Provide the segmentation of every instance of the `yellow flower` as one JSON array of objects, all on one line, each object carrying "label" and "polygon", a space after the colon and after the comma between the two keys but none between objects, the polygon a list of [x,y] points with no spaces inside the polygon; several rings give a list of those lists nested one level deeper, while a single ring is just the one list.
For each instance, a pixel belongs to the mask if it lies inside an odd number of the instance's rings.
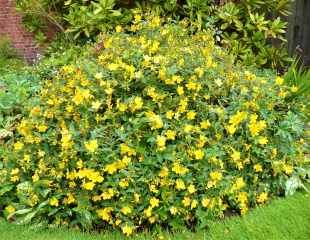
[{"label": "yellow flower", "polygon": [[135,97],[130,103],[130,108],[132,112],[134,112],[138,110],[142,109],[143,105],[143,99],[140,97]]},{"label": "yellow flower", "polygon": [[167,119],[172,119],[174,116],[174,112],[170,110],[166,112],[166,115]]},{"label": "yellow flower", "polygon": [[142,19],[141,15],[136,14],[135,16],[134,14],[134,18],[135,22],[140,22]]},{"label": "yellow flower", "polygon": [[123,30],[122,26],[118,25],[115,27],[115,31],[118,33],[122,32]]},{"label": "yellow flower", "polygon": [[238,177],[233,185],[232,189],[234,190],[238,190],[244,187],[246,184],[243,179],[244,178],[240,177],[239,178]]},{"label": "yellow flower", "polygon": [[86,182],[82,184],[82,188],[83,188],[90,191],[93,190],[94,186],[95,188],[95,183],[93,182]]},{"label": "yellow flower", "polygon": [[103,78],[103,77],[102,73],[98,73],[100,72],[97,73],[94,75],[95,79],[99,80]]},{"label": "yellow flower", "polygon": [[103,200],[107,200],[112,199],[115,194],[115,193],[114,189],[110,188],[109,188],[100,195],[101,196]]},{"label": "yellow flower", "polygon": [[188,90],[195,90],[197,87],[197,83],[195,83],[191,81],[187,83],[186,86]]},{"label": "yellow flower", "polygon": [[203,151],[204,150],[198,149],[194,151],[194,155],[196,160],[200,160],[203,159],[204,155],[205,155]]},{"label": "yellow flower", "polygon": [[184,197],[182,201],[182,204],[186,207],[190,206],[191,202],[191,199],[188,197]]},{"label": "yellow flower", "polygon": [[233,160],[233,161],[237,161],[240,160],[241,155],[240,152],[233,149],[233,153],[230,155]]},{"label": "yellow flower", "polygon": [[193,209],[197,207],[198,203],[198,201],[194,199],[191,203],[191,209]]},{"label": "yellow flower", "polygon": [[199,148],[203,148],[207,141],[208,140],[205,136],[201,135],[200,134],[199,139],[196,146]]},{"label": "yellow flower", "polygon": [[229,134],[232,135],[235,133],[237,129],[235,125],[230,125],[226,126],[226,129]]},{"label": "yellow flower", "polygon": [[119,64],[113,63],[111,63],[107,65],[107,68],[112,71],[115,71],[120,67]]},{"label": "yellow flower", "polygon": [[275,148],[273,148],[271,152],[271,158],[274,158],[277,154],[277,149]]},{"label": "yellow flower", "polygon": [[152,27],[156,27],[160,26],[161,22],[161,18],[158,16],[154,16],[156,17],[153,17],[151,21],[151,25]]},{"label": "yellow flower", "polygon": [[158,199],[154,197],[152,197],[149,202],[152,208],[158,207],[159,205],[159,201],[160,203],[159,199]]},{"label": "yellow flower", "polygon": [[105,207],[107,208],[97,210],[97,214],[99,217],[100,218],[105,221],[109,222],[111,219],[112,218],[111,213],[113,210],[113,208],[109,207]]},{"label": "yellow flower", "polygon": [[177,89],[177,91],[178,95],[182,96],[184,93],[184,88],[182,86],[178,86]]},{"label": "yellow flower", "polygon": [[190,184],[187,189],[190,194],[192,194],[196,192],[196,190],[195,185],[191,184]]},{"label": "yellow flower", "polygon": [[177,191],[178,190],[184,190],[186,188],[185,185],[184,181],[181,179],[177,179],[175,183]]},{"label": "yellow flower", "polygon": [[241,210],[240,213],[241,215],[245,215],[248,211],[248,207],[247,206],[243,206],[239,209]]},{"label": "yellow flower", "polygon": [[163,127],[163,122],[160,116],[155,114],[152,112],[148,112],[147,114],[146,112],[146,116],[147,116],[149,121],[150,121],[152,131],[154,129],[159,129]]},{"label": "yellow flower", "polygon": [[211,125],[211,124],[209,120],[205,120],[201,122],[200,125],[201,129],[208,129]]},{"label": "yellow flower", "polygon": [[127,109],[127,105],[125,103],[121,103],[119,101],[117,104],[117,109],[121,112],[125,112]]},{"label": "yellow flower", "polygon": [[133,211],[132,210],[130,207],[126,206],[122,207],[121,211],[124,215],[128,215],[129,214]]},{"label": "yellow flower", "polygon": [[24,145],[24,144],[18,141],[19,142],[14,143],[14,150],[17,150],[18,151],[23,149]]},{"label": "yellow flower", "polygon": [[112,164],[107,164],[104,169],[105,172],[109,172],[107,173],[111,175],[114,174],[116,171],[117,173],[118,168],[118,164],[116,163],[110,163]]},{"label": "yellow flower", "polygon": [[11,176],[10,181],[15,182],[19,181],[19,176]]},{"label": "yellow flower", "polygon": [[268,199],[268,194],[266,192],[262,192],[262,193],[258,195],[256,199],[257,201],[257,203],[261,204],[267,201]]},{"label": "yellow flower", "polygon": [[97,150],[98,146],[98,143],[96,139],[92,140],[89,141],[84,143],[85,147],[88,152],[93,153]]},{"label": "yellow flower", "polygon": [[262,165],[260,164],[255,164],[254,167],[253,166],[255,172],[262,172],[263,170]]},{"label": "yellow flower", "polygon": [[140,201],[140,196],[141,198],[140,194],[136,193],[134,193],[134,201],[135,203],[139,203]]},{"label": "yellow flower", "polygon": [[126,224],[126,225],[122,227],[122,231],[126,236],[130,236],[133,232],[134,228],[133,227]]},{"label": "yellow flower", "polygon": [[164,149],[165,147],[166,141],[166,137],[162,136],[157,136],[156,141],[156,143],[159,149]]},{"label": "yellow flower", "polygon": [[258,139],[258,143],[262,145],[266,145],[268,143],[268,139],[265,137],[259,137]]},{"label": "yellow flower", "polygon": [[187,173],[188,171],[189,173],[189,169],[183,166],[177,162],[173,163],[172,171],[176,173],[176,174],[183,175]]},{"label": "yellow flower", "polygon": [[151,206],[149,207],[148,208],[144,210],[144,213],[146,217],[151,217],[152,215],[152,207]]},{"label": "yellow flower", "polygon": [[127,154],[129,156],[135,156],[136,154],[135,150],[127,145],[123,143],[123,144],[120,145],[120,150],[122,155]]},{"label": "yellow flower", "polygon": [[66,110],[68,113],[72,113],[74,111],[74,107],[72,105],[68,105],[67,107],[66,105]]},{"label": "yellow flower", "polygon": [[289,165],[285,164],[283,167],[284,170],[287,175],[291,175],[293,171],[293,167]]},{"label": "yellow flower", "polygon": [[115,225],[118,226],[119,226],[122,221],[119,219],[118,219],[115,221]]},{"label": "yellow flower", "polygon": [[30,113],[31,115],[36,116],[40,115],[40,110],[41,112],[40,107],[37,106],[33,108],[32,109]]},{"label": "yellow flower", "polygon": [[221,181],[221,180],[223,176],[221,172],[217,171],[214,171],[210,173],[210,178],[214,181],[216,182]]},{"label": "yellow flower", "polygon": [[33,176],[32,174],[32,178],[33,182],[36,182],[40,180],[38,179],[40,179],[38,174],[36,172]]},{"label": "yellow flower", "polygon": [[190,133],[192,131],[194,127],[192,125],[188,124],[187,123],[184,127],[184,132],[186,133]]},{"label": "yellow flower", "polygon": [[195,72],[198,76],[200,79],[202,77],[204,73],[204,69],[200,67],[199,67],[195,69]]},{"label": "yellow flower", "polygon": [[21,171],[17,168],[16,168],[11,171],[11,175],[15,175],[19,174],[19,171]]},{"label": "yellow flower", "polygon": [[101,106],[101,102],[99,101],[94,101],[96,102],[92,102],[92,108],[97,111],[100,107]]},{"label": "yellow flower", "polygon": [[202,206],[206,208],[210,205],[211,201],[209,198],[203,198],[202,201]]},{"label": "yellow flower", "polygon": [[238,202],[242,205],[246,205],[248,201],[247,193],[245,192],[240,192],[239,194],[238,192],[237,198]]},{"label": "yellow flower", "polygon": [[87,177],[88,177],[88,179],[94,182],[98,182],[99,183],[103,182],[104,178],[101,176],[100,172],[95,172],[97,171],[90,170]]},{"label": "yellow flower", "polygon": [[59,206],[59,202],[57,198],[54,197],[50,199],[49,203],[51,206],[55,206],[55,207]]},{"label": "yellow flower", "polygon": [[294,86],[291,87],[291,92],[295,93],[300,89],[298,87],[294,85]]},{"label": "yellow flower", "polygon": [[246,71],[244,72],[245,78],[249,81],[251,81],[256,79],[256,75],[248,71]]},{"label": "yellow flower", "polygon": [[148,218],[148,221],[152,224],[154,224],[156,220],[156,217],[154,216],[152,216]]},{"label": "yellow flower", "polygon": [[187,112],[187,119],[190,120],[194,120],[197,113],[196,112],[191,110],[192,111]]},{"label": "yellow flower", "polygon": [[165,134],[168,140],[175,140],[176,132],[172,130],[167,130]]},{"label": "yellow flower", "polygon": [[177,208],[173,206],[173,208],[172,206],[169,210],[172,215],[176,215],[178,213],[178,209]]},{"label": "yellow flower", "polygon": [[266,126],[267,126],[265,121],[263,120],[257,121],[257,115],[255,114],[254,113],[251,117],[250,122],[248,126],[251,134],[253,136],[257,136],[259,133],[260,132],[266,128]]},{"label": "yellow flower", "polygon": [[129,184],[128,180],[124,179],[123,179],[119,182],[119,186],[123,188],[125,188],[129,186]]},{"label": "yellow flower", "polygon": [[160,42],[159,42],[155,40],[151,45],[149,49],[150,53],[156,53],[158,50],[160,46]]},{"label": "yellow flower", "polygon": [[72,100],[76,105],[80,105],[81,104],[92,97],[91,93],[90,95],[90,90],[81,89],[77,88],[77,89],[74,96],[73,96]]},{"label": "yellow flower", "polygon": [[240,123],[246,119],[247,115],[247,113],[242,111],[240,112],[239,110],[237,113],[230,118],[229,123],[232,125],[236,126],[240,124]]},{"label": "yellow flower", "polygon": [[47,132],[45,131],[49,128],[45,125],[43,124],[41,124],[37,126],[38,131],[42,133],[45,132]]},{"label": "yellow flower", "polygon": [[163,178],[168,176],[169,174],[169,169],[167,167],[163,167],[160,172],[159,175],[159,176]]},{"label": "yellow flower", "polygon": [[76,201],[74,197],[70,192],[69,194],[68,192],[67,197],[65,200],[65,204],[70,204],[75,202]]},{"label": "yellow flower", "polygon": [[15,212],[17,210],[11,205],[9,205],[5,207],[5,210],[8,214],[9,215]]},{"label": "yellow flower", "polygon": [[284,80],[283,78],[278,76],[278,78],[277,76],[275,81],[276,85],[280,85],[279,86],[283,84]]}]

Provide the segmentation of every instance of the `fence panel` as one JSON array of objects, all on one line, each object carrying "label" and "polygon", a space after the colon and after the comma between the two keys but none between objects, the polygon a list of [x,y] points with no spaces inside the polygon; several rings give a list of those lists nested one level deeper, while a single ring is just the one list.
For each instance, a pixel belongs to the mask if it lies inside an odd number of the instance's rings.
[{"label": "fence panel", "polygon": [[292,6],[292,14],[289,19],[288,40],[288,45],[290,54],[297,53],[302,59],[305,65],[310,66],[310,0],[295,0]]}]

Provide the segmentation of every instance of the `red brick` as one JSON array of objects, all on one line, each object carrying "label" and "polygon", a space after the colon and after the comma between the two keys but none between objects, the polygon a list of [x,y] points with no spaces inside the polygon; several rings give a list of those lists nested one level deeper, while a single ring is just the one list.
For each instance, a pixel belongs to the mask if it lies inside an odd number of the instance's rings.
[{"label": "red brick", "polygon": [[26,60],[30,62],[34,61],[36,57],[40,52],[39,47],[35,44],[34,39],[32,34],[26,31],[22,24],[22,18],[18,14],[15,9],[15,0],[0,0],[0,37],[8,36],[11,40],[13,45],[17,50]]}]

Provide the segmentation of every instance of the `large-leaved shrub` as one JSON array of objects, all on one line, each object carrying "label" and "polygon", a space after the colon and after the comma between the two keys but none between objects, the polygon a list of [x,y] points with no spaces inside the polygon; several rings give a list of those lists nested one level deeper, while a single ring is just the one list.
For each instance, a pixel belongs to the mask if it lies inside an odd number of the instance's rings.
[{"label": "large-leaved shrub", "polygon": [[285,39],[286,23],[283,17],[288,15],[292,0],[243,1],[179,0],[150,0],[94,0],[88,1],[54,0],[50,1],[44,0],[18,0],[17,5],[19,10],[23,15],[24,22],[29,29],[36,33],[37,39],[45,40],[44,34],[51,25],[63,32],[65,32],[75,39],[94,39],[100,32],[113,30],[115,26],[122,25],[127,25],[131,23],[135,20],[136,10],[128,10],[136,7],[144,14],[150,11],[164,17],[170,17],[174,19],[181,19],[185,18],[189,19],[190,25],[194,30],[203,28],[206,29],[212,28],[216,30],[216,38],[219,44],[226,47],[242,61],[248,65],[253,65],[283,69],[289,60],[285,43]]}]

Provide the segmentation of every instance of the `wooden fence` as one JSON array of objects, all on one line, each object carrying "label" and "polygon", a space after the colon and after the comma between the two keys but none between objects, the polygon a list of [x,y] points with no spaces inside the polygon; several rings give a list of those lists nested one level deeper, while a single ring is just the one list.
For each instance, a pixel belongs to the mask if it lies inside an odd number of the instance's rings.
[{"label": "wooden fence", "polygon": [[292,13],[289,19],[288,39],[288,45],[290,55],[296,54],[300,56],[303,61],[304,65],[310,66],[310,0],[295,0],[292,6]]}]

